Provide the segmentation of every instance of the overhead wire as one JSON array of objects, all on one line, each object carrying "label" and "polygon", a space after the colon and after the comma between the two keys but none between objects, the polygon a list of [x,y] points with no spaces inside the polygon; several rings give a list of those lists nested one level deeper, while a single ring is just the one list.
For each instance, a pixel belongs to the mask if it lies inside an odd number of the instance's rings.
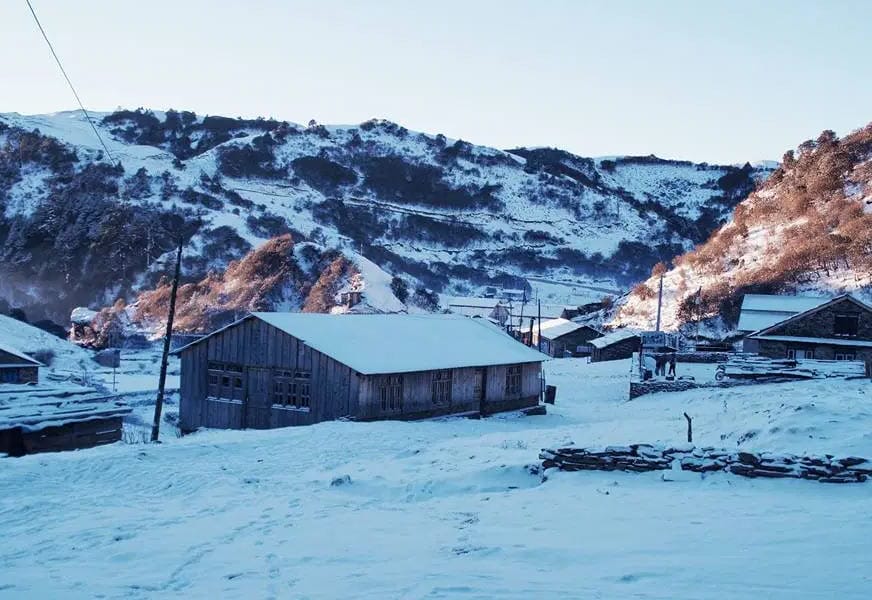
[{"label": "overhead wire", "polygon": [[62,74],[73,94],[86,120],[91,127],[109,159],[113,163],[120,164],[115,160],[85,107],[71,80],[63,66],[59,57],[49,39],[36,13],[30,0],[25,0],[28,7],[38,28]]}]

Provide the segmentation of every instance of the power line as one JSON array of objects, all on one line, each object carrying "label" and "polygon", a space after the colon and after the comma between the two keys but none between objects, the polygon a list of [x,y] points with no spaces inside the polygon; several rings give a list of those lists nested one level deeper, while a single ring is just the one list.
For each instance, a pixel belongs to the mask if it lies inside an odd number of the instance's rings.
[{"label": "power line", "polygon": [[25,0],[34,19],[53,57],[77,101],[79,106],[87,121],[91,127],[111,162],[116,162],[87,111],[80,98],[74,86],[66,72],[46,33],[37,16],[30,0]]}]

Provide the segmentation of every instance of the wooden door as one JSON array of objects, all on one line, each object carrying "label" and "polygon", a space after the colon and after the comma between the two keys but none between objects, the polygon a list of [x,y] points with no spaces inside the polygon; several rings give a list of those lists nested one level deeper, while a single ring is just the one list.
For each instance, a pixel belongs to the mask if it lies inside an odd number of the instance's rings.
[{"label": "wooden door", "polygon": [[486,368],[476,368],[474,376],[474,385],[473,389],[474,399],[479,405],[479,411],[482,415],[486,413],[486,388],[487,372]]},{"label": "wooden door", "polygon": [[247,370],[244,412],[244,428],[267,429],[271,427],[271,403],[269,390],[270,380],[270,370],[261,368],[248,368]]}]

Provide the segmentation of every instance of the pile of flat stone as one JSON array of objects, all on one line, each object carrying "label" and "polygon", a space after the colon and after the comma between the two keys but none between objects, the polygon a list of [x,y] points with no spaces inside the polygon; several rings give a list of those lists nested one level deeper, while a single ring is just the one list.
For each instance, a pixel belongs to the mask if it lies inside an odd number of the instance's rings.
[{"label": "pile of flat stone", "polygon": [[545,469],[556,468],[565,471],[591,470],[640,472],[675,469],[702,473],[722,471],[748,477],[785,478],[798,478],[830,483],[853,483],[865,481],[872,472],[872,462],[860,457],[808,456],[723,450],[712,447],[697,447],[690,444],[666,447],[647,444],[634,444],[627,446],[609,446],[600,449],[578,448],[543,449],[539,456]]}]

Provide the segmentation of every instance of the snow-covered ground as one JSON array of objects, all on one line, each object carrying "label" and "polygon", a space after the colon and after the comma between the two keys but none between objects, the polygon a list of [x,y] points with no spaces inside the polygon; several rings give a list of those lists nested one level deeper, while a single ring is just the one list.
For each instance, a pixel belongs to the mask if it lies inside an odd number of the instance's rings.
[{"label": "snow-covered ground", "polygon": [[684,411],[692,416],[697,444],[779,451],[872,455],[872,391],[868,381],[818,381],[652,395],[626,402],[629,361],[589,364],[578,358],[547,363],[548,382],[558,385],[558,402],[545,417],[498,416],[482,420],[446,419],[422,422],[326,423],[309,427],[268,431],[208,431],[181,438],[167,436],[162,445],[116,445],[78,452],[0,460],[0,598],[49,597],[80,598],[234,597],[287,598],[867,598],[872,585],[872,484],[837,486],[797,480],[750,480],[722,473],[667,482],[657,473],[550,473],[546,482],[530,471],[541,447],[685,441]]}]

